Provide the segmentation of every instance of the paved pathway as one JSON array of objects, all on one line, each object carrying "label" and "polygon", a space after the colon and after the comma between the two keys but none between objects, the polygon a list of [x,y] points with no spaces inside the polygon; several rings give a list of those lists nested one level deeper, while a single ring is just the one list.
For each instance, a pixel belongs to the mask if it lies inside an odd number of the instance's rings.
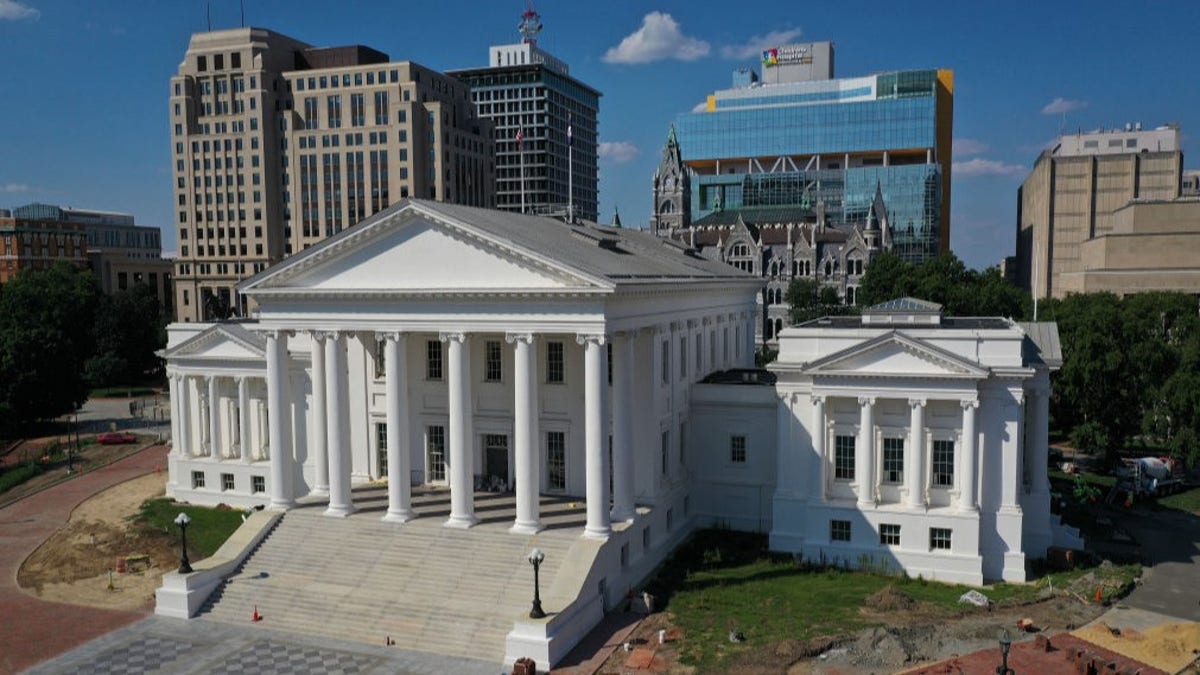
[{"label": "paved pathway", "polygon": [[21,591],[17,584],[17,573],[22,562],[68,520],[73,509],[84,500],[112,486],[165,466],[167,447],[153,446],[148,449],[125,459],[40,492],[0,510],[0,673],[14,673],[146,616],[149,612],[114,611],[45,601]]},{"label": "paved pathway", "polygon": [[1200,518],[1183,513],[1164,509],[1159,511],[1140,512],[1122,519],[1122,524],[1141,543],[1143,563],[1147,568],[1143,573],[1143,583],[1122,601],[1124,605],[1190,621],[1200,621],[1200,546]]},{"label": "paved pathway", "polygon": [[201,619],[184,620],[154,616],[95,640],[60,657],[32,668],[29,675],[113,673],[128,675],[173,674],[276,673],[292,675],[341,673],[419,675],[430,673],[453,673],[457,675],[494,675],[502,671],[499,664],[386,647],[339,641],[272,630],[254,624],[234,625]]}]

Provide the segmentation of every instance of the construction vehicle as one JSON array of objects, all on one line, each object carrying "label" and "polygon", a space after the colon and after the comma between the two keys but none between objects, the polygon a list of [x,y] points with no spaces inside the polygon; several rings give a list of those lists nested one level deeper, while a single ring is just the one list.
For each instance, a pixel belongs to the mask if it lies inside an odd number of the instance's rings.
[{"label": "construction vehicle", "polygon": [[1132,497],[1157,497],[1181,491],[1185,486],[1184,468],[1179,460],[1167,457],[1146,456],[1132,459],[1122,459],[1122,466],[1117,469],[1117,489],[1122,490]]}]

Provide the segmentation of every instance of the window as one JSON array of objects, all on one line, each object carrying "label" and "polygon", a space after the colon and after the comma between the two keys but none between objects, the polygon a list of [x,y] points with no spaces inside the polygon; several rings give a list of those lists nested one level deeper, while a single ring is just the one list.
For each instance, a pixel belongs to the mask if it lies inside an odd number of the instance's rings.
[{"label": "window", "polygon": [[251,476],[251,485],[252,493],[265,493],[265,478],[260,475]]},{"label": "window", "polygon": [[664,478],[668,474],[669,464],[669,431],[665,430],[661,432],[661,474]]},{"label": "window", "polygon": [[564,365],[564,344],[559,341],[552,341],[547,343],[547,383],[563,383],[565,380]]},{"label": "window", "polygon": [[664,385],[669,383],[670,364],[669,359],[669,341],[664,339],[661,344],[661,380]]},{"label": "window", "polygon": [[[375,125],[388,125],[388,92],[384,91],[380,91],[374,93],[375,113]],[[371,80],[371,74],[368,74],[368,80]]]},{"label": "window", "polygon": [[934,440],[932,450],[932,484],[936,487],[952,487],[954,483],[954,457],[955,445],[953,440]]},{"label": "window", "polygon": [[834,452],[834,477],[838,480],[854,480],[855,476],[856,437],[851,435],[839,435],[835,437]]},{"label": "window", "polygon": [[883,469],[882,482],[889,483],[902,483],[904,479],[904,438],[883,438]]},{"label": "window", "polygon": [[730,442],[730,461],[734,463],[746,463],[746,437],[743,435],[736,435],[731,437]]},{"label": "window", "polygon": [[230,473],[221,473],[221,489],[224,491],[231,491],[235,489],[234,475]]},{"label": "window", "polygon": [[547,474],[548,488],[552,490],[566,490],[565,454],[565,433],[560,431],[549,431],[547,435]]},{"label": "window", "polygon": [[381,339],[377,339],[375,344],[374,359],[374,378],[379,379],[385,377],[386,369],[386,359],[385,340]]},{"label": "window", "polygon": [[502,360],[501,343],[498,341],[487,341],[485,344],[485,381],[490,382],[500,382],[502,379]]},{"label": "window", "polygon": [[379,476],[382,477],[388,476],[387,447],[387,427],[386,423],[376,423],[375,428],[377,447],[377,457]]},{"label": "window", "polygon": [[951,550],[951,544],[952,530],[948,528],[930,528],[930,546],[931,550]]},{"label": "window", "polygon": [[698,377],[703,369],[702,354],[703,354],[702,345],[703,333],[698,333],[694,336],[695,370]]},{"label": "window", "polygon": [[900,545],[900,530],[901,526],[897,524],[880,524],[880,541],[881,545]]},{"label": "window", "polygon": [[192,479],[192,488],[196,489],[205,488],[205,475],[203,471],[193,471],[191,475]]},{"label": "window", "polygon": [[851,522],[847,520],[830,520],[830,537],[831,541],[842,541],[849,542],[851,539]]},{"label": "window", "polygon": [[443,426],[430,424],[427,428],[426,439],[426,446],[428,471],[427,482],[441,482],[446,480],[445,431]]},{"label": "window", "polygon": [[642,542],[644,551],[648,551],[650,547],[651,541],[651,536],[650,527],[648,526],[642,529]]},{"label": "window", "polygon": [[688,365],[687,358],[687,336],[682,336],[679,340],[680,351],[679,374],[679,379],[685,379],[687,375],[687,369]]},{"label": "window", "polygon": [[665,517],[666,528],[669,533],[673,528],[673,508],[668,508],[666,512],[666,519]]},{"label": "window", "polygon": [[442,346],[440,341],[436,340],[429,340],[427,343],[427,372],[426,376],[428,380],[441,380],[443,376],[442,372]]}]

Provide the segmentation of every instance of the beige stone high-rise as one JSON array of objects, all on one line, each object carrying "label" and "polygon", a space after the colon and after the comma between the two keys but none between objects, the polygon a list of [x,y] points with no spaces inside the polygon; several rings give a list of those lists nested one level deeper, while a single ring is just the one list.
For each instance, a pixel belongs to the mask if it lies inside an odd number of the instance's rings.
[{"label": "beige stone high-rise", "polygon": [[1200,292],[1200,198],[1186,196],[1182,190],[1184,172],[1178,127],[1166,126],[1150,129],[1130,125],[1125,128],[1062,136],[1053,148],[1042,153],[1018,193],[1017,280],[1039,298],[1062,297],[1070,293],[1107,291],[1120,295],[1145,291],[1169,291]]},{"label": "beige stone high-rise", "polygon": [[244,316],[252,309],[231,290],[239,281],[409,196],[476,206],[494,207],[494,154],[491,123],[478,117],[466,84],[413,62],[390,62],[387,55],[364,46],[318,48],[262,28],[241,28],[192,35],[186,55],[170,85],[170,111],[179,251],[175,272],[175,304],[179,321],[201,321],[211,317],[212,297]]}]

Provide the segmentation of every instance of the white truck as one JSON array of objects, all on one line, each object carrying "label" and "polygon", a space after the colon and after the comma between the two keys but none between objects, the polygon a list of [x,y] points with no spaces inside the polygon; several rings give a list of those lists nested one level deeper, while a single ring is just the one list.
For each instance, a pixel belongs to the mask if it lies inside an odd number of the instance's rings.
[{"label": "white truck", "polygon": [[1174,493],[1185,488],[1184,470],[1180,461],[1171,458],[1146,456],[1133,459],[1122,459],[1123,466],[1117,470],[1118,486],[1133,496],[1147,496],[1156,497]]}]

